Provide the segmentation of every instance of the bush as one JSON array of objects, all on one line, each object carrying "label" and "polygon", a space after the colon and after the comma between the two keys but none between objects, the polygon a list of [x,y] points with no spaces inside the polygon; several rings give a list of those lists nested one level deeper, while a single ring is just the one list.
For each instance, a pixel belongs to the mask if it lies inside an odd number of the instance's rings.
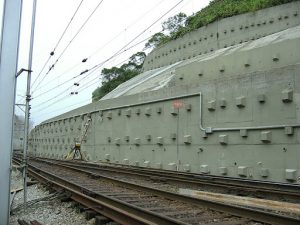
[{"label": "bush", "polygon": [[194,15],[187,18],[186,23],[184,28],[179,30],[174,34],[172,35],[171,39],[176,39],[183,36],[187,33],[213,22],[217,20],[241,14],[254,11],[261,9],[270,7],[295,1],[299,0],[212,0],[209,5],[198,12]]}]

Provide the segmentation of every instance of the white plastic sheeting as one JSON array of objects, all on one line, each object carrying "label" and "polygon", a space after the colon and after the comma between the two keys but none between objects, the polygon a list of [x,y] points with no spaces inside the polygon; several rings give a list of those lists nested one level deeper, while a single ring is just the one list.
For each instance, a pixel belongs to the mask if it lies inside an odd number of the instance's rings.
[{"label": "white plastic sheeting", "polygon": [[163,87],[168,84],[168,83],[174,75],[173,70],[175,69],[173,68],[181,62],[177,62],[177,63],[162,68],[156,69],[149,71],[147,71],[139,75],[120,85],[114,90],[103,97],[102,100],[107,99],[115,98],[124,95],[128,95],[146,91],[155,90],[159,89]]}]

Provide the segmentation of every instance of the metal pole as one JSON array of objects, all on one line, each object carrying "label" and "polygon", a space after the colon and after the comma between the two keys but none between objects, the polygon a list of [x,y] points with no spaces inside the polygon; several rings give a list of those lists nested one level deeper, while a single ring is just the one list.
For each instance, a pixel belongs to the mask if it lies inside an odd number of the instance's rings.
[{"label": "metal pole", "polygon": [[29,105],[31,98],[31,94],[30,89],[31,83],[32,63],[33,52],[34,34],[35,25],[36,7],[37,0],[33,0],[32,15],[31,29],[30,44],[29,54],[28,67],[27,87],[26,96],[25,117],[24,138],[23,160],[23,164],[24,168],[23,169],[24,189],[24,207],[26,210],[27,194],[27,159],[28,143],[29,127],[29,123],[30,105]]},{"label": "metal pole", "polygon": [[10,193],[10,175],[11,161],[13,132],[13,120],[14,112],[16,75],[17,69],[18,55],[19,39],[21,18],[22,0],[4,0],[3,10],[0,51],[0,144],[1,148],[0,165],[0,225],[7,225],[9,221]]}]

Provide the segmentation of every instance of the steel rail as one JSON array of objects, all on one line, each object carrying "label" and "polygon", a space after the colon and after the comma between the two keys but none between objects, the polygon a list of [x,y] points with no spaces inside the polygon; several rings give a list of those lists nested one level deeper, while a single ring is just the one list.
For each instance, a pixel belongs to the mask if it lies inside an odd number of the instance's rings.
[{"label": "steel rail", "polygon": [[[60,177],[29,164],[28,169],[29,174],[40,182],[50,186],[54,189],[59,191],[64,190],[69,194],[71,194],[70,198],[79,203],[111,219],[124,225],[143,225],[147,224],[152,225],[188,225],[188,224],[157,213],[145,210],[139,207],[133,205],[98,193],[90,192],[95,196],[91,197],[81,192],[85,190],[84,187],[68,181]],[[20,163],[20,162],[14,159],[15,163]]]},{"label": "steel rail", "polygon": [[108,181],[116,183],[123,186],[137,190],[149,192],[166,198],[186,203],[194,205],[206,207],[214,210],[223,212],[242,217],[253,219],[253,220],[272,224],[285,225],[293,225],[300,224],[300,219],[295,218],[281,215],[260,210],[247,208],[246,207],[236,206],[224,203],[200,199],[178,194],[171,192],[163,191],[158,189],[142,186],[137,184],[119,180],[88,171],[84,170],[71,166],[62,165],[58,163],[50,162],[49,161],[45,163],[56,165],[83,173],[95,177],[108,180]]},{"label": "steel rail", "polygon": [[[201,181],[208,181],[213,182],[217,184],[223,184],[237,186],[244,188],[246,187],[263,188],[268,191],[272,190],[283,191],[285,192],[290,191],[296,193],[300,193],[300,185],[296,184],[288,184],[275,182],[271,182],[258,180],[251,180],[243,178],[224,177],[213,175],[206,174],[177,171],[163,170],[151,168],[143,168],[141,167],[135,168],[132,166],[120,165],[122,166],[111,163],[109,163],[107,168],[113,167],[120,170],[117,171],[122,171],[126,170],[131,172],[132,171],[140,174],[144,173],[150,175],[164,176],[170,179],[175,178],[173,179],[178,179],[179,175],[183,178],[196,180]],[[91,163],[79,162],[82,164],[90,165],[94,165],[99,167],[103,167],[103,165],[95,164]],[[56,161],[62,161],[61,159]]]},{"label": "steel rail", "polygon": [[37,158],[34,160],[40,160],[45,161],[45,160],[58,162],[62,164],[75,166],[87,169],[99,170],[104,171],[124,174],[129,175],[138,176],[146,178],[155,179],[173,182],[180,183],[186,183],[194,185],[204,185],[208,186],[228,189],[233,190],[242,190],[244,191],[264,193],[268,195],[272,194],[275,195],[281,195],[290,199],[296,200],[300,201],[300,185],[289,185],[274,183],[263,183],[251,181],[238,180],[234,180],[230,179],[219,180],[219,178],[212,178],[200,175],[195,176],[195,175],[176,173],[165,172],[149,170],[142,169],[139,171],[133,168],[116,167],[108,166],[103,167],[96,164],[83,163],[76,161],[76,164],[70,161],[50,159],[41,159]]}]

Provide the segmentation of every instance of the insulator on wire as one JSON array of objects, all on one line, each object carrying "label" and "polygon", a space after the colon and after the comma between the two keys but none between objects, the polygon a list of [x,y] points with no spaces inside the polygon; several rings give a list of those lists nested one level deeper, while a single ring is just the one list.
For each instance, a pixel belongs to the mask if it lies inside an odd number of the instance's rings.
[{"label": "insulator on wire", "polygon": [[78,93],[79,92],[75,92],[76,96]]},{"label": "insulator on wire", "polygon": [[54,68],[54,64],[53,63],[49,69],[49,71],[53,69]]},{"label": "insulator on wire", "polygon": [[75,82],[74,84],[75,86],[79,86],[79,83]]},{"label": "insulator on wire", "polygon": [[90,70],[87,70],[83,71],[79,74],[82,75],[83,75],[83,74],[88,72]]},{"label": "insulator on wire", "polygon": [[53,56],[54,55],[54,51],[53,50],[50,54],[50,56]]},{"label": "insulator on wire", "polygon": [[84,63],[89,59],[86,58],[85,57],[82,61],[82,63]]},{"label": "insulator on wire", "polygon": [[74,92],[69,93],[72,95],[74,95]]}]

